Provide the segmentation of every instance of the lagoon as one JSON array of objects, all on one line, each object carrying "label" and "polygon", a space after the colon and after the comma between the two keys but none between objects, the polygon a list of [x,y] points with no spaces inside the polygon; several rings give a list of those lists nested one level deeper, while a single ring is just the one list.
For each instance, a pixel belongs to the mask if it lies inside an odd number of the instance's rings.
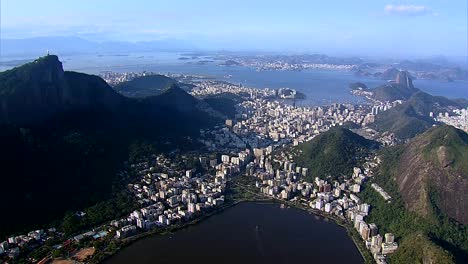
[{"label": "lagoon", "polygon": [[139,240],[120,251],[104,263],[110,264],[139,263],[143,264],[156,263],[260,263],[363,263],[363,260],[357,248],[344,228],[327,219],[296,208],[287,208],[276,203],[260,203],[248,202],[239,204],[211,217],[202,221],[198,224],[164,236],[156,235]]}]

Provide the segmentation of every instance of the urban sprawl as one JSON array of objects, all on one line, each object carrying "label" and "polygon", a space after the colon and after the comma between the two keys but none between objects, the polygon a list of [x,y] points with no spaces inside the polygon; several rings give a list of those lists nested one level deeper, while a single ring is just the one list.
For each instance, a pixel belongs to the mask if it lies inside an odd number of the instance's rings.
[{"label": "urban sprawl", "polygon": [[[339,104],[313,107],[297,107],[287,102],[275,100],[276,91],[272,89],[255,89],[220,81],[201,79],[195,76],[173,75],[175,79],[189,81],[195,87],[189,92],[196,97],[227,93],[241,95],[244,101],[236,106],[237,114],[235,119],[230,119],[212,129],[200,131],[201,136],[199,140],[206,148],[198,153],[173,153],[166,155],[153,155],[129,165],[129,170],[121,174],[135,173],[137,179],[127,185],[127,189],[136,199],[140,208],[121,218],[71,237],[66,237],[55,229],[37,230],[21,235],[12,236],[0,244],[0,253],[6,254],[12,259],[52,239],[62,241],[53,246],[58,249],[85,239],[97,240],[111,236],[113,240],[124,240],[155,229],[162,229],[192,221],[224,205],[227,183],[237,177],[249,177],[255,181],[255,188],[259,195],[309,209],[322,215],[337,217],[356,229],[377,263],[386,263],[386,256],[399,248],[392,233],[381,234],[376,224],[366,222],[366,218],[373,206],[361,200],[358,194],[369,178],[375,177],[373,172],[380,162],[379,156],[369,156],[363,164],[342,180],[319,179],[310,174],[309,168],[299,166],[293,161],[295,149],[290,147],[310,140],[334,126],[340,126],[349,122],[361,125],[370,136],[378,134],[365,126],[374,121],[375,114],[387,110],[402,102],[376,102],[360,105]],[[430,115],[438,121],[456,126],[468,132],[468,109],[459,109],[450,114]],[[101,76],[112,85],[151,73],[114,73],[108,72]],[[392,203],[392,197],[381,187],[373,183],[370,187],[380,194],[385,201]],[[374,138],[387,146],[394,144],[394,137],[387,135]],[[202,168],[187,167],[194,158]],[[49,256],[38,263],[45,263],[50,260]],[[83,216],[84,212],[77,212],[77,216]],[[315,179],[309,183],[306,179]]]}]

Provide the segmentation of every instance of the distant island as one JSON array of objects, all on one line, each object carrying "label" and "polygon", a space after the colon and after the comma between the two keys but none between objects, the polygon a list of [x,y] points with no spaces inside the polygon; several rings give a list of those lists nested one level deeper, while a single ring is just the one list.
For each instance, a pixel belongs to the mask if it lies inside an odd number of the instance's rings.
[{"label": "distant island", "polygon": [[279,88],[277,91],[277,97],[283,99],[306,99],[306,95],[294,89],[286,88]]}]

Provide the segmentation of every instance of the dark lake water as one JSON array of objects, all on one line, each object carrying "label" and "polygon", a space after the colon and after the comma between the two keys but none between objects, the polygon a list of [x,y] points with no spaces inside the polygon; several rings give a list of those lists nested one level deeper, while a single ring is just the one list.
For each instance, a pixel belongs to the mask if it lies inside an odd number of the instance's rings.
[{"label": "dark lake water", "polygon": [[123,249],[104,263],[110,264],[145,263],[185,263],[293,263],[363,263],[363,259],[345,229],[324,218],[293,208],[280,208],[280,204],[262,203],[242,203],[207,219],[198,224],[165,236],[153,236],[138,241]]}]

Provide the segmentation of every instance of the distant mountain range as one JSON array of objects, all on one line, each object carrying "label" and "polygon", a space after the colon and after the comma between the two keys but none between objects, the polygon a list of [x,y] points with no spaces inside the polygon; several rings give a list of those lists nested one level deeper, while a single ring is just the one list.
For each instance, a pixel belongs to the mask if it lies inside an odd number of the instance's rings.
[{"label": "distant mountain range", "polygon": [[439,64],[436,64],[428,62],[404,60],[398,63],[394,63],[389,65],[373,64],[365,63],[358,66],[355,71],[356,76],[372,77],[384,80],[393,80],[400,70],[411,72],[413,78],[446,81],[451,82],[457,80],[468,80],[468,71],[460,67],[459,65],[451,64],[447,62]]},{"label": "distant mountain range", "polygon": [[194,50],[197,48],[189,43],[181,40],[173,39],[167,39],[155,41],[141,42],[96,42],[77,37],[57,36],[55,37],[41,37],[22,39],[6,39],[2,38],[0,41],[1,45],[1,54],[4,56],[24,55],[33,56],[38,56],[46,53],[47,49],[55,53],[68,55],[72,54],[93,53],[93,54],[100,53],[132,52],[163,51],[183,51]]},{"label": "distant mountain range", "polygon": [[128,98],[116,92],[99,77],[80,73],[64,71],[57,56],[49,55],[11,70],[0,73],[0,143],[2,147],[2,155],[0,165],[2,169],[0,191],[6,199],[0,205],[0,211],[16,216],[0,219],[0,236],[7,232],[11,233],[30,226],[32,217],[36,226],[61,217],[66,210],[74,210],[103,199],[110,193],[117,172],[130,155],[130,147],[138,143],[150,144],[159,151],[167,149],[189,149],[199,146],[193,139],[197,137],[200,129],[219,123],[221,119],[202,102],[184,91],[175,84],[171,84],[158,95],[141,98]]}]

